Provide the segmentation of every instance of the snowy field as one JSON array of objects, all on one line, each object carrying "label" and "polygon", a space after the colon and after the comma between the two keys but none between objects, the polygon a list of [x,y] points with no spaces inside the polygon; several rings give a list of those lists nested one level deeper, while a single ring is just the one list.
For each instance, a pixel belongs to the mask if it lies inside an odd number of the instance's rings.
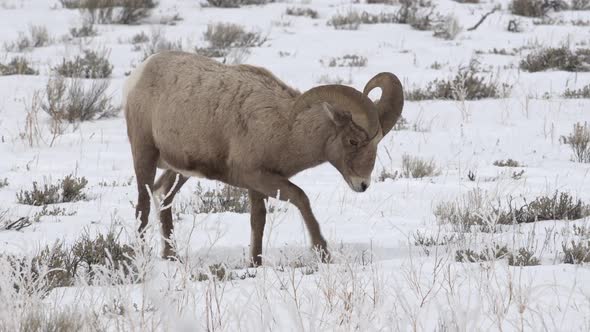
[{"label": "snowy field", "polygon": [[[483,0],[475,5],[447,0],[433,1],[435,13],[453,16],[457,34],[448,39],[433,36],[432,29],[420,31],[407,24],[361,24],[355,29],[336,29],[327,23],[336,13],[395,13],[401,6],[339,0],[290,1],[216,9],[196,0],[163,0],[138,24],[95,24],[96,36],[72,38],[70,28],[83,26],[85,14],[53,0],[0,0],[0,63],[8,63],[14,56],[24,56],[39,75],[0,75],[0,327],[0,331],[378,331],[589,331],[590,327],[590,272],[585,257],[572,263],[566,251],[573,246],[588,251],[590,229],[589,208],[581,206],[582,216],[574,220],[548,220],[498,226],[498,213],[491,206],[520,207],[538,197],[563,193],[590,204],[590,163],[577,162],[567,138],[577,124],[590,120],[590,91],[585,98],[564,98],[565,90],[578,90],[590,85],[590,72],[550,69],[530,73],[520,68],[521,59],[544,48],[564,46],[572,50],[590,47],[590,10],[549,11],[556,24],[534,24],[540,19],[512,15],[509,0]],[[110,117],[60,125],[58,134],[49,113],[35,108],[35,94],[46,100],[46,86],[60,64],[90,49],[105,53],[113,67],[106,93],[118,109],[125,76],[141,61],[151,39],[158,34],[189,53],[208,45],[203,36],[209,24],[233,22],[259,34],[264,41],[253,47],[232,47],[222,60],[263,66],[300,92],[321,84],[339,82],[361,90],[370,78],[383,71],[396,73],[407,92],[423,89],[433,80],[452,80],[461,70],[477,63],[478,76],[502,89],[496,97],[471,100],[465,98],[406,100],[402,115],[406,122],[388,134],[380,144],[371,187],[364,193],[353,193],[338,172],[328,164],[301,172],[291,180],[305,190],[335,259],[332,264],[318,263],[309,248],[309,239],[297,208],[271,198],[264,239],[264,266],[250,269],[247,260],[250,237],[249,213],[199,211],[199,193],[220,188],[220,183],[192,178],[176,198],[172,208],[175,221],[174,239],[180,262],[160,259],[161,243],[157,213],[152,213],[145,246],[137,239],[135,213],[137,191],[123,113]],[[31,258],[57,241],[67,248],[84,236],[91,239],[109,232],[133,248],[126,270],[108,262],[94,268],[92,279],[87,265],[68,287],[47,287],[47,280],[55,272]],[[43,206],[25,204],[21,191],[33,190],[33,184],[55,184],[69,174],[87,179],[83,199]],[[50,41],[41,47],[9,48],[20,34],[28,35],[32,25],[47,27]],[[403,155],[432,162],[436,170],[419,178],[403,176]],[[462,220],[457,209],[445,220],[443,209],[467,203],[479,225],[452,224],[447,219]],[[367,60],[359,65],[330,66],[331,59],[349,55]],[[317,10],[318,18],[288,15],[285,10],[296,7]],[[498,167],[493,162],[510,159],[517,161],[519,167]],[[473,31],[466,31],[496,6],[501,6]],[[521,251],[533,255],[536,261],[514,262]],[[133,45],[131,40],[143,31],[148,38]],[[506,31],[511,19],[518,24],[518,32]],[[84,78],[83,87],[93,83]]]}]

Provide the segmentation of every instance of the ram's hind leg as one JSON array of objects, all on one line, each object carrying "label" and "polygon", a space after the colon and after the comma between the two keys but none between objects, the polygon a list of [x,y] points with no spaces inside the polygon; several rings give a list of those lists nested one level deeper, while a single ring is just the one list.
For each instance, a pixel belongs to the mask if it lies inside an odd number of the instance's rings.
[{"label": "ram's hind leg", "polygon": [[170,170],[166,170],[158,179],[154,187],[157,194],[163,196],[164,198],[160,204],[163,209],[160,212],[160,218],[162,230],[162,234],[164,238],[165,244],[164,242],[163,258],[175,258],[176,254],[173,249],[170,242],[170,237],[173,230],[172,209],[171,205],[175,196],[188,179],[189,178]]}]

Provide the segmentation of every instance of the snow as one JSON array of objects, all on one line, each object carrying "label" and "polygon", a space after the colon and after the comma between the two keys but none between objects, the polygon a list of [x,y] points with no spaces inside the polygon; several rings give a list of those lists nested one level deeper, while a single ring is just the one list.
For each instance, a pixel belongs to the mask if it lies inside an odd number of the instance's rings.
[{"label": "snow", "polygon": [[[43,90],[56,64],[89,48],[110,50],[109,59],[114,66],[109,92],[118,105],[126,74],[140,62],[142,53],[134,51],[128,41],[136,33],[161,29],[169,40],[181,40],[187,51],[206,45],[202,36],[209,22],[234,22],[268,35],[268,42],[253,49],[244,62],[265,67],[301,92],[317,85],[323,75],[351,80],[351,85],[360,90],[373,75],[384,70],[397,74],[406,88],[423,87],[434,78],[449,78],[474,57],[500,81],[514,86],[507,98],[472,101],[406,101],[403,114],[411,129],[391,132],[381,141],[371,187],[364,194],[353,193],[335,169],[327,164],[300,173],[291,180],[307,192],[315,214],[336,257],[335,264],[320,264],[312,274],[281,266],[280,261],[300,257],[311,262],[307,234],[297,209],[273,200],[269,203],[286,207],[268,216],[264,243],[267,265],[251,270],[239,264],[249,247],[249,215],[230,212],[194,215],[190,207],[197,182],[209,189],[217,184],[203,179],[191,179],[177,197],[174,206],[176,240],[186,260],[180,263],[160,260],[156,213],[152,213],[148,242],[155,249],[145,254],[145,281],[139,284],[110,286],[108,274],[103,285],[81,285],[53,290],[42,302],[55,310],[82,310],[89,325],[93,312],[106,331],[277,330],[399,330],[403,331],[546,330],[590,330],[590,270],[587,265],[563,265],[562,241],[570,241],[572,224],[585,225],[589,220],[547,221],[533,225],[506,226],[498,233],[467,233],[460,243],[424,248],[413,243],[416,232],[450,234],[447,226],[438,224],[433,212],[438,203],[458,199],[474,188],[484,191],[490,200],[521,196],[531,198],[560,190],[590,203],[590,164],[572,162],[571,148],[558,139],[571,133],[574,123],[589,121],[589,99],[566,100],[559,96],[566,88],[577,89],[590,84],[590,73],[554,71],[529,73],[518,70],[519,59],[542,46],[588,47],[588,26],[557,25],[532,25],[532,19],[520,18],[527,28],[521,33],[506,32],[507,22],[515,17],[507,10],[509,1],[487,1],[480,4],[462,4],[448,0],[436,1],[440,13],[456,15],[464,29],[475,24],[483,14],[499,3],[503,9],[492,15],[475,31],[464,31],[451,41],[434,38],[431,31],[414,31],[409,25],[389,24],[363,25],[357,30],[336,30],[325,23],[332,15],[352,9],[374,13],[395,11],[396,6],[359,4],[342,0],[283,2],[232,9],[207,8],[195,0],[162,0],[147,23],[133,26],[96,25],[99,36],[81,41],[62,42],[60,37],[82,22],[79,11],[63,9],[57,0],[0,0],[0,43],[11,42],[32,24],[46,26],[56,42],[23,53],[40,72],[39,76],[0,76],[0,180],[7,178],[10,185],[0,189],[0,212],[7,209],[11,217],[30,216],[41,209],[16,203],[16,193],[32,187],[32,182],[49,183],[71,173],[88,178],[88,200],[57,205],[77,214],[72,216],[42,217],[41,221],[20,231],[0,231],[0,252],[28,256],[60,239],[70,244],[82,234],[122,230],[126,241],[133,242],[137,222],[134,218],[136,191],[131,155],[123,116],[83,123],[76,129],[71,127],[50,147],[49,117],[41,111],[39,120],[46,141],[31,147],[20,137],[25,125],[25,107],[35,90]],[[511,267],[505,259],[479,263],[455,263],[455,252],[459,247],[479,250],[492,243],[507,244],[510,248],[531,247],[542,262],[540,266]],[[382,170],[400,170],[402,153],[434,160],[442,174],[428,178],[376,181]],[[256,277],[220,282],[194,280],[196,269],[220,261],[236,267],[237,274],[256,273]],[[322,65],[319,60],[354,53],[369,58],[366,68],[332,68]],[[517,159],[525,172],[520,180],[512,179],[512,170],[493,166],[495,159]],[[317,9],[320,19],[286,16],[285,9],[296,5]],[[15,320],[14,307],[0,305],[0,325],[10,326]],[[486,54],[492,48],[523,48],[515,56]],[[173,26],[159,25],[159,18],[177,13],[184,19]],[[551,14],[557,17],[587,19],[589,11],[565,12]],[[121,315],[112,312],[113,302],[126,309]],[[476,173],[477,181],[468,181],[468,171]],[[430,69],[434,61],[443,65],[440,70]],[[102,181],[119,185],[100,186]],[[7,52],[6,60],[18,53]]]}]

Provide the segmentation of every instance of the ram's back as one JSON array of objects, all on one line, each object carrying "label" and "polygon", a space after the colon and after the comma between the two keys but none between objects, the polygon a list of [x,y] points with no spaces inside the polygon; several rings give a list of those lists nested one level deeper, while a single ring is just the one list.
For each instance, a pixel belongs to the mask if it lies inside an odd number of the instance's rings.
[{"label": "ram's back", "polygon": [[152,139],[160,152],[160,157],[166,165],[178,170],[192,168],[212,178],[219,178],[217,172],[224,173],[235,163],[241,163],[244,155],[249,154],[249,160],[265,159],[265,149],[253,149],[254,145],[263,144],[269,140],[280,140],[294,116],[290,111],[292,102],[301,93],[289,87],[265,69],[246,65],[228,66],[207,58],[183,52],[164,52],[150,57],[132,73],[126,85],[126,114],[130,136]]}]

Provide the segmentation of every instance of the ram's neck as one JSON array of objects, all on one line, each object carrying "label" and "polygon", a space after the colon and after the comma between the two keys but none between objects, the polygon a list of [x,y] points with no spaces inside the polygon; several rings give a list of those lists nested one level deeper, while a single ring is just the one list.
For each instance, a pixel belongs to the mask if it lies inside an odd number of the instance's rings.
[{"label": "ram's neck", "polygon": [[293,123],[290,129],[289,139],[284,154],[289,160],[283,164],[288,165],[285,173],[291,176],[306,169],[313,167],[328,161],[327,150],[327,142],[334,137],[334,128],[330,119],[320,110],[312,108],[298,112],[294,114]]}]

